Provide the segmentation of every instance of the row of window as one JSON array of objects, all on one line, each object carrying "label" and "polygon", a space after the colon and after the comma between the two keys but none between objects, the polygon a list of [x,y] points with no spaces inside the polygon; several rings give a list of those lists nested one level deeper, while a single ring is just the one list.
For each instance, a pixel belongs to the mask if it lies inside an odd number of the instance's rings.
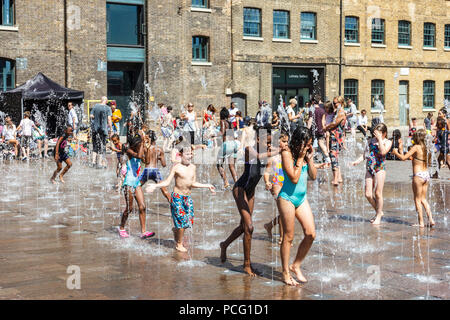
[{"label": "row of window", "polygon": [[[350,16],[345,18],[345,42],[350,43],[359,43],[359,17]],[[401,20],[398,23],[398,46],[411,46],[412,32],[411,21]],[[374,18],[372,21],[372,29],[371,42],[374,44],[385,44],[385,35],[386,31],[384,19]],[[434,23],[424,22],[423,37],[423,47],[436,48],[436,26]],[[450,48],[450,24],[446,24],[444,30],[444,48]]]},{"label": "row of window", "polygon": [[[250,37],[261,37],[262,33],[261,14],[261,9],[255,8],[244,8],[244,16],[243,35]],[[283,10],[273,10],[273,38],[284,39],[290,39],[290,12]],[[301,21],[300,30],[300,38],[306,40],[317,40],[316,13],[312,12],[302,12],[300,17]]]},{"label": "row of window", "polygon": [[[255,8],[244,8],[244,18],[243,35],[250,37],[261,37],[262,33],[262,13],[261,9]],[[290,12],[283,10],[273,10],[273,37],[281,39],[290,39]],[[317,17],[315,12],[302,12],[300,18],[300,39],[307,40],[317,40]],[[350,43],[359,43],[359,17],[349,16],[345,18],[345,42]],[[384,19],[373,18],[371,28],[372,32],[370,41],[374,44],[385,44],[385,40],[386,28]],[[412,35],[411,22],[403,20],[398,22],[398,42],[399,46],[410,46]],[[436,25],[433,23],[424,23],[423,42],[423,47],[436,48]],[[444,32],[444,46],[450,49],[450,24],[446,24]]]},{"label": "row of window", "polygon": [[[429,80],[423,81],[423,108],[435,109],[435,81]],[[371,108],[376,109],[375,101],[379,99],[384,106],[385,88],[385,80],[372,80],[371,85]],[[344,82],[344,97],[351,99],[358,106],[358,80],[354,79],[345,79]],[[444,81],[444,99],[450,101],[450,81]]]}]

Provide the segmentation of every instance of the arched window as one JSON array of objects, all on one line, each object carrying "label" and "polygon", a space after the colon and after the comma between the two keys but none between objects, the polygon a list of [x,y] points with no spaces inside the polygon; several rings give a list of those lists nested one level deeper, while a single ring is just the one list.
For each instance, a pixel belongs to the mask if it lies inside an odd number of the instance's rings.
[{"label": "arched window", "polygon": [[435,24],[431,23],[425,23],[424,26],[424,47],[430,47],[435,48],[436,44],[436,38],[435,34],[436,30]]},{"label": "arched window", "polygon": [[261,27],[261,9],[255,8],[244,8],[244,14],[243,35],[245,36],[256,37],[260,37],[262,36]]},{"label": "arched window", "polygon": [[444,36],[444,47],[448,49],[450,48],[450,24],[446,24],[448,25],[445,25]]},{"label": "arched window", "polygon": [[359,18],[354,16],[348,16],[346,17],[345,18],[345,42],[350,43],[359,43]]},{"label": "arched window", "polygon": [[276,38],[289,39],[290,35],[289,31],[290,27],[290,18],[289,11],[278,10],[274,10],[273,13],[273,38]]},{"label": "arched window", "polygon": [[403,20],[398,22],[398,45],[401,46],[410,46],[411,44],[411,23],[408,21],[403,21]]},{"label": "arched window", "polygon": [[384,44],[385,42],[385,19],[375,18],[373,19],[372,20],[372,43],[377,44]]},{"label": "arched window", "polygon": [[379,100],[383,105],[384,107],[384,99],[385,81],[383,80],[372,80],[371,85],[371,105],[372,109],[377,109],[377,107],[375,101]]},{"label": "arched window", "polygon": [[2,58],[0,58],[0,91],[4,91],[12,89],[15,87],[15,64],[13,60],[6,59]]},{"label": "arched window", "polygon": [[300,26],[301,37],[299,38],[306,40],[317,40],[317,28],[316,13],[312,12],[302,12],[301,15],[301,28]]},{"label": "arched window", "polygon": [[446,81],[444,84],[444,99],[450,102],[450,81]]}]

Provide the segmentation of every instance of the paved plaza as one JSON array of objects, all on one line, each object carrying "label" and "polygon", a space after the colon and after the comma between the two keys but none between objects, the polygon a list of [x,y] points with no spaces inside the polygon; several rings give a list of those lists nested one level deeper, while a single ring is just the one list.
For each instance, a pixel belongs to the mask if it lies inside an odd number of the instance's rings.
[{"label": "paved plaza", "polygon": [[[147,241],[139,239],[139,222],[137,213],[131,214],[128,224],[130,239],[120,239],[117,232],[121,212],[124,208],[123,196],[114,189],[115,176],[113,155],[108,155],[108,170],[93,169],[77,159],[65,178],[66,184],[52,185],[49,180],[55,165],[52,160],[0,163],[0,229],[0,299],[367,299],[450,299],[450,237],[448,224],[450,195],[450,175],[446,167],[439,180],[432,180],[428,196],[436,223],[435,229],[421,229],[410,226],[418,221],[412,198],[410,162],[388,162],[385,189],[385,215],[380,227],[371,226],[369,220],[374,214],[363,194],[364,165],[348,168],[349,158],[343,158],[344,184],[336,188],[331,186],[331,170],[319,170],[317,180],[308,183],[308,196],[315,218],[317,237],[303,265],[304,274],[310,282],[297,287],[286,286],[281,281],[281,269],[277,233],[271,240],[262,225],[277,215],[276,205],[262,182],[258,185],[254,215],[255,228],[252,244],[252,263],[263,275],[252,279],[243,272],[243,248],[241,239],[230,246],[227,263],[221,264],[219,257],[219,245],[239,223],[239,216],[230,190],[221,190],[222,183],[214,165],[198,165],[198,181],[212,183],[218,187],[217,195],[211,195],[208,190],[195,190],[193,194],[195,213],[194,228],[186,233],[185,238],[188,254],[174,251],[172,224],[169,206],[159,191],[147,196],[147,228],[157,234]],[[67,280],[78,266],[80,271],[80,289],[69,290]],[[292,258],[303,235],[297,222]],[[238,165],[238,175],[244,166]]]}]

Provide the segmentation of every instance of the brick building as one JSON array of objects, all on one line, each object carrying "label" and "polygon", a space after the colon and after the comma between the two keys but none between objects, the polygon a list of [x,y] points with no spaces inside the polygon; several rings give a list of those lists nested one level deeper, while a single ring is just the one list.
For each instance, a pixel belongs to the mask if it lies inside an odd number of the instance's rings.
[{"label": "brick building", "polygon": [[271,1],[249,0],[169,0],[162,1],[142,0],[0,0],[0,91],[19,85],[40,71],[59,83],[85,92],[85,99],[99,99],[103,94],[116,100],[126,117],[130,97],[141,97],[140,101],[162,102],[174,106],[176,114],[181,104],[192,101],[199,112],[210,103],[220,107],[235,100],[244,114],[255,116],[258,100],[265,100],[275,105],[296,96],[302,105],[315,92],[328,99],[340,94],[353,98],[359,108],[368,110],[369,117],[379,112],[373,102],[377,95],[385,107],[385,121],[391,125],[405,125],[410,117],[423,118],[427,112],[441,108],[445,98],[450,99],[450,0],[393,0],[389,1],[353,0]]}]

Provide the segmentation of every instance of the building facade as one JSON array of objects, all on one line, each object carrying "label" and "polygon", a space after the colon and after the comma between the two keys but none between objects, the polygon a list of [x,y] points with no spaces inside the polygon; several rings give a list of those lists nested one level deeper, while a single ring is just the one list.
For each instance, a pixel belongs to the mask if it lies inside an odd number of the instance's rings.
[{"label": "building facade", "polygon": [[193,102],[198,112],[211,103],[220,108],[234,100],[244,115],[254,116],[258,108],[258,101],[265,100],[275,106],[296,96],[301,107],[313,94],[320,94],[325,100],[341,94],[353,99],[359,109],[366,109],[369,116],[379,115],[377,100],[384,104],[385,112],[384,119],[390,125],[406,125],[411,117],[424,118],[427,112],[439,110],[450,96],[450,0],[379,0],[321,0],[301,1],[285,0],[271,1],[249,0],[63,0],[0,0],[0,92],[18,86],[40,71],[55,81],[68,87],[85,91],[85,100],[95,100],[104,95],[116,100],[125,117],[129,114],[129,101],[147,105],[161,102],[174,107],[177,114],[182,104]]}]

